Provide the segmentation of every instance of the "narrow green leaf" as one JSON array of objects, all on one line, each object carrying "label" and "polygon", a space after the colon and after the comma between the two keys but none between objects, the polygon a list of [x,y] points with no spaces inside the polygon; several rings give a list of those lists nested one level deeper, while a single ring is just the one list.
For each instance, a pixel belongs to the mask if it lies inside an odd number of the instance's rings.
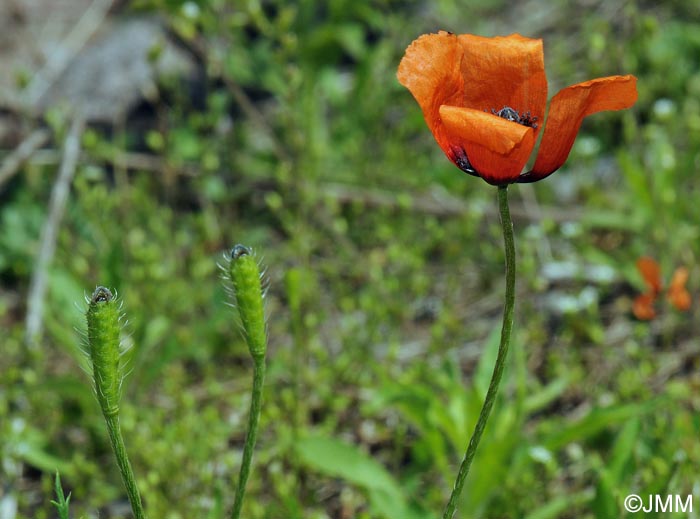
[{"label": "narrow green leaf", "polygon": [[596,486],[596,493],[591,503],[591,508],[595,513],[596,517],[615,517],[619,515],[618,502],[616,498],[617,492],[617,488],[609,470],[602,466],[598,472],[598,480]]},{"label": "narrow green leaf", "polygon": [[561,377],[551,382],[534,393],[526,397],[524,405],[525,413],[530,414],[540,410],[549,404],[561,395],[565,391],[569,384],[569,380],[564,377]]},{"label": "narrow green leaf", "polygon": [[[413,518],[415,514],[408,505],[402,490],[398,483],[382,464],[373,459],[357,447],[333,438],[315,436],[302,439],[297,443],[296,448],[301,462],[323,474],[334,477],[339,477],[368,491],[370,501],[375,511],[388,518]],[[421,518],[425,518],[425,514],[421,514]]]},{"label": "narrow green leaf", "polygon": [[57,501],[50,501],[57,508],[59,519],[69,519],[69,504],[71,495],[70,494],[65,498],[60,479],[59,471],[56,471],[55,482],[55,490]]},{"label": "narrow green leaf", "polygon": [[608,469],[612,478],[613,485],[617,487],[622,483],[625,468],[632,457],[639,433],[641,421],[637,418],[625,423],[616,440],[613,449],[610,463],[608,465]]},{"label": "narrow green leaf", "polygon": [[556,519],[565,516],[567,511],[571,512],[574,507],[590,500],[590,492],[587,491],[574,494],[560,496],[553,499],[541,507],[536,509],[527,515],[524,519]]},{"label": "narrow green leaf", "polygon": [[296,447],[302,461],[311,467],[331,476],[339,477],[357,485],[384,491],[390,494],[400,494],[399,487],[394,479],[382,465],[355,446],[333,438],[315,436],[301,439]]},{"label": "narrow green leaf", "polygon": [[549,450],[555,450],[574,441],[580,441],[592,437],[611,425],[635,418],[650,412],[658,407],[665,401],[661,399],[657,399],[640,404],[617,405],[606,408],[595,409],[582,419],[567,426],[561,427],[547,437],[543,443]]}]

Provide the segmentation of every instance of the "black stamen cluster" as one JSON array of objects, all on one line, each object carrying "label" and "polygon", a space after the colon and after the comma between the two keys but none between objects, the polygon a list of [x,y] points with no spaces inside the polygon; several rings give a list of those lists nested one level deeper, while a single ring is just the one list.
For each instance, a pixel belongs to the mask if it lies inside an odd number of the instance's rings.
[{"label": "black stamen cluster", "polygon": [[507,120],[535,129],[539,126],[536,123],[538,118],[531,116],[531,111],[525,112],[521,115],[518,111],[510,107],[506,106],[498,111],[492,108],[491,113]]}]

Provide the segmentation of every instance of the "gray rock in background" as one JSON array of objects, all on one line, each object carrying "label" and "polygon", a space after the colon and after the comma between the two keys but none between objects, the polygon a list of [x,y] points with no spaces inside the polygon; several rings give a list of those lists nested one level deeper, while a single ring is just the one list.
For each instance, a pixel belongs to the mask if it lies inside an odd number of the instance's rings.
[{"label": "gray rock in background", "polygon": [[157,80],[164,76],[191,78],[195,73],[196,65],[190,55],[173,43],[160,23],[153,19],[133,19],[111,24],[101,32],[95,40],[79,53],[56,81],[39,100],[37,110],[43,111],[52,106],[63,105],[85,117],[90,122],[113,122],[124,116],[143,99],[153,99],[157,97]]},{"label": "gray rock in background", "polygon": [[[59,104],[80,112],[90,121],[114,121],[127,113],[141,100],[155,95],[157,81],[165,75],[186,78],[195,76],[196,64],[190,54],[175,44],[159,21],[151,17],[120,19],[115,10],[116,0],[0,0],[0,82],[0,107],[15,113],[32,113],[40,116],[48,108]],[[15,117],[0,113],[0,141],[13,145],[12,135],[17,133]]]}]

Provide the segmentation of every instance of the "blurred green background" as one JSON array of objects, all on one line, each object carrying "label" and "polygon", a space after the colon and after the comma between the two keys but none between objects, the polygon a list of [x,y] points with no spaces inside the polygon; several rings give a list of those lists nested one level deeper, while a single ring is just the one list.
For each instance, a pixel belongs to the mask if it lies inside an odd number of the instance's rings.
[{"label": "blurred green background", "polygon": [[[136,0],[116,2],[79,54],[97,46],[104,28],[148,19],[158,37],[125,59],[93,58],[107,67],[85,76],[66,69],[51,88],[67,83],[62,102],[12,103],[10,92],[22,99],[42,66],[28,59],[4,67],[1,141],[5,159],[31,131],[44,127],[50,136],[0,188],[0,518],[55,518],[52,486],[56,468],[72,498],[72,517],[127,518],[129,510],[81,354],[84,296],[100,284],[116,289],[123,298],[131,373],[124,382],[122,417],[125,437],[150,518],[225,518],[232,503],[248,413],[251,365],[217,269],[224,251],[239,242],[255,248],[267,268],[270,348],[261,430],[243,515],[247,518],[429,518],[440,516],[488,384],[498,339],[503,291],[503,253],[494,188],[456,169],[437,147],[412,96],[394,78],[404,48],[420,34],[441,30],[490,36],[514,33],[543,38],[551,96],[563,86],[600,76],[631,73],[638,77],[639,101],[631,111],[598,114],[585,121],[567,165],[542,183],[511,186],[518,266],[515,333],[503,387],[466,487],[459,518],[627,518],[622,505],[627,494],[695,494],[695,514],[659,512],[644,517],[698,517],[700,478],[700,327],[697,300],[700,293],[700,4],[695,1],[518,1],[213,1]],[[35,344],[25,342],[26,302],[51,194],[71,119],[90,102],[109,115],[90,119],[81,137],[81,154],[48,272],[41,339]],[[680,314],[659,297],[657,318],[641,323],[631,313],[632,300],[646,288],[634,265],[643,254],[659,260],[667,283],[676,266],[689,267],[692,308]],[[138,60],[154,68],[172,53],[178,65],[152,76],[130,76]],[[32,2],[11,1],[19,25],[31,22]],[[43,11],[45,27],[61,14]],[[110,110],[125,99],[123,111],[111,117]],[[106,84],[118,93],[99,97]],[[137,40],[120,37],[117,47]]]}]

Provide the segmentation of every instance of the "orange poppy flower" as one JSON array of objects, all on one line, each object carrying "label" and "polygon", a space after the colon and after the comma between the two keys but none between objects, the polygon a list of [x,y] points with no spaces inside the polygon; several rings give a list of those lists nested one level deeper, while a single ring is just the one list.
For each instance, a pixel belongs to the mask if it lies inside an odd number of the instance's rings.
[{"label": "orange poppy flower", "polygon": [[[652,320],[656,315],[655,302],[662,290],[661,267],[652,257],[641,257],[636,261],[636,266],[648,288],[647,292],[636,297],[633,303],[632,313],[640,320]],[[678,267],[674,272],[666,294],[667,299],[678,311],[687,311],[691,305],[691,297],[685,286],[689,277],[689,273],[686,267]]]},{"label": "orange poppy flower", "polygon": [[691,298],[690,294],[685,287],[689,276],[688,268],[682,267],[678,267],[672,277],[671,282],[667,291],[667,299],[677,310],[686,311],[691,307]]},{"label": "orange poppy flower", "polygon": [[411,92],[422,109],[425,120],[441,148],[450,160],[462,170],[495,185],[517,182],[533,182],[544,178],[559,168],[567,158],[584,117],[603,110],[619,110],[631,107],[637,101],[636,78],[630,75],[600,78],[570,86],[562,90],[551,100],[547,122],[533,169],[522,174],[542,127],[547,99],[547,89],[542,40],[526,38],[516,34],[505,37],[489,38],[465,34],[461,36],[441,31],[421,36],[408,47],[399,67],[397,75],[399,82]]}]

